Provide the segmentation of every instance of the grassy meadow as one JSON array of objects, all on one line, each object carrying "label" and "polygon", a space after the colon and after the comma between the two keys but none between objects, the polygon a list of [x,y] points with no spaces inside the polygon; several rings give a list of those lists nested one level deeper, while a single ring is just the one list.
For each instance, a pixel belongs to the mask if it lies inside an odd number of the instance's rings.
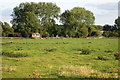
[{"label": "grassy meadow", "polygon": [[12,38],[10,39],[2,39],[2,62],[3,78],[118,78],[118,60],[115,60],[114,53],[117,52],[118,48],[118,39],[107,39],[109,38],[103,39],[96,39],[76,38],[71,38],[51,39],[16,39]]}]

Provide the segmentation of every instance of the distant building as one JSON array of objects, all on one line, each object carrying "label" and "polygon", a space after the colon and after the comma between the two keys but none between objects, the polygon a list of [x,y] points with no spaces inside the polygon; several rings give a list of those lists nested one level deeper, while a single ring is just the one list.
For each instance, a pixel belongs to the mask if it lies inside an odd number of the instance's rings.
[{"label": "distant building", "polygon": [[32,33],[31,37],[36,38],[40,38],[40,34],[38,33]]}]

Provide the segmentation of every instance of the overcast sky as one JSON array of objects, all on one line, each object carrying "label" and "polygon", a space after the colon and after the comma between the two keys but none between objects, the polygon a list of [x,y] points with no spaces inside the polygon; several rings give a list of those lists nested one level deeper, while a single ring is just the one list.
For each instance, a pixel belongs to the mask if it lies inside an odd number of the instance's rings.
[{"label": "overcast sky", "polygon": [[69,10],[75,7],[83,7],[93,12],[96,19],[95,22],[96,25],[101,25],[108,24],[112,25],[114,24],[114,20],[117,18],[118,14],[118,4],[119,0],[7,0],[3,1],[5,0],[0,0],[0,21],[3,21],[1,22],[5,21],[9,23],[10,23],[10,21],[12,17],[10,16],[12,13],[13,8],[19,5],[20,3],[25,2],[49,2],[56,3],[58,7],[59,6],[61,9],[61,13],[65,11],[65,10]]}]

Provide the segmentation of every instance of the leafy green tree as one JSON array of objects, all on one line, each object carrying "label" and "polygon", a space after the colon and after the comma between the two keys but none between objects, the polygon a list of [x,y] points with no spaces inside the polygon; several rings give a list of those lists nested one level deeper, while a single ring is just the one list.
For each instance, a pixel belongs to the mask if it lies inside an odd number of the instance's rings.
[{"label": "leafy green tree", "polygon": [[2,30],[3,32],[2,26],[3,24],[0,20],[0,38],[2,35]]},{"label": "leafy green tree", "polygon": [[95,30],[96,30],[94,26],[88,26],[88,35],[89,37],[92,36],[92,32]]},{"label": "leafy green tree", "polygon": [[119,36],[119,31],[118,30],[116,31],[105,31],[102,35],[106,37],[119,37],[120,35]]},{"label": "leafy green tree", "polygon": [[79,7],[75,7],[71,10],[69,11],[74,15],[74,19],[79,22],[82,23],[86,24],[87,25],[93,25],[94,23],[95,18],[92,12],[88,10],[87,10],[84,8]]},{"label": "leafy green tree", "polygon": [[8,36],[12,37],[9,35],[12,35],[14,31],[15,30],[11,27],[10,26],[7,22],[4,22],[2,26],[2,36],[5,37],[10,37]]},{"label": "leafy green tree", "polygon": [[99,25],[93,25],[94,28],[101,31],[103,30],[103,26]]},{"label": "leafy green tree", "polygon": [[[87,10],[84,8],[76,7],[72,9],[70,10],[71,11],[67,10],[61,14],[60,19],[64,26],[65,32],[67,35],[74,37],[75,35],[75,37],[79,37],[81,33],[81,31],[80,31],[82,27],[86,26],[87,28],[87,26],[95,24],[94,23],[95,18],[92,12],[88,10]],[[88,34],[86,31],[85,38],[86,36],[87,34],[88,36]],[[86,28],[84,29],[87,30]]]},{"label": "leafy green tree", "polygon": [[82,27],[81,29],[82,37],[85,37],[85,39],[88,35],[88,28],[86,27]]},{"label": "leafy green tree", "polygon": [[55,26],[55,19],[58,19],[59,11],[60,13],[60,8],[56,6],[58,5],[51,3],[39,2],[41,3],[32,3],[34,2],[29,3],[25,2],[27,3],[22,3],[18,6],[13,9],[13,15],[12,13],[13,20],[11,22],[13,25],[13,27],[15,30],[17,32],[28,35],[29,32],[39,32],[41,35],[47,32],[44,31],[48,31],[50,32],[48,28],[53,26],[54,24]]},{"label": "leafy green tree", "polygon": [[94,30],[91,34],[91,36],[101,36],[103,34],[98,30]]},{"label": "leafy green tree", "polygon": [[113,26],[107,24],[103,26],[103,30],[106,31],[111,31],[113,27]]},{"label": "leafy green tree", "polygon": [[119,17],[115,20],[115,24],[118,30],[120,30],[120,17]]}]

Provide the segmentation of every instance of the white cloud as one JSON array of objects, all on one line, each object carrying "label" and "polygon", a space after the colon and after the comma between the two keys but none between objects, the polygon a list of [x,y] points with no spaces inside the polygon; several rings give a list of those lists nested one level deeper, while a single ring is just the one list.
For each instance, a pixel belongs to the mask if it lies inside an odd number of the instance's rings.
[{"label": "white cloud", "polygon": [[118,7],[118,16],[120,16],[120,2],[119,0]]}]

